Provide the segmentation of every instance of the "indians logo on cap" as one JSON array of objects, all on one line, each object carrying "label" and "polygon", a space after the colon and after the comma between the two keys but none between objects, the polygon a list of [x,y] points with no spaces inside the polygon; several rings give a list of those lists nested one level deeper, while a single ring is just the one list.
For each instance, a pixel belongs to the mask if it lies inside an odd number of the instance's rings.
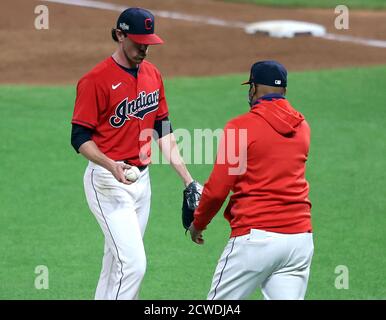
[{"label": "indians logo on cap", "polygon": [[275,80],[275,84],[277,85],[281,85],[282,81],[280,80]]},{"label": "indians logo on cap", "polygon": [[152,29],[152,25],[153,23],[152,19],[148,18],[146,19],[145,20],[145,28],[146,30],[150,30]]}]

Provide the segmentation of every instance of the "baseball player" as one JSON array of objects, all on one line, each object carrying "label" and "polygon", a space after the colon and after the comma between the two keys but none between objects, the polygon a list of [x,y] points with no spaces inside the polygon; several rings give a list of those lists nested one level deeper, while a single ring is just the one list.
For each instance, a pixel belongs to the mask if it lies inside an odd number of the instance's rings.
[{"label": "baseball player", "polygon": [[[76,151],[88,159],[89,163],[84,176],[84,185],[87,201],[103,232],[105,239],[102,269],[95,295],[95,299],[137,299],[146,267],[146,260],[143,242],[143,238],[149,214],[151,193],[148,166],[150,162],[150,145],[153,134],[162,152],[182,179],[185,186],[191,186],[196,184],[189,173],[179,153],[168,116],[168,109],[161,75],[155,66],[145,60],[149,46],[164,42],[154,32],[154,17],[151,12],[141,8],[129,8],[121,13],[117,21],[116,28],[112,29],[112,38],[117,44],[117,50],[80,79],[77,86],[77,93],[72,121],[72,133],[71,142]],[[137,180],[133,182],[126,179],[125,170],[131,169],[134,165],[140,172]]]},{"label": "baseball player", "polygon": [[[305,178],[306,161],[308,156],[310,140],[310,128],[302,114],[295,110],[285,97],[287,82],[287,72],[282,65],[274,61],[263,61],[255,63],[252,67],[249,80],[245,83],[250,85],[249,95],[250,111],[228,122],[218,151],[218,156],[212,172],[204,187],[200,201],[190,228],[192,240],[200,245],[204,242],[202,232],[221,207],[229,192],[233,192],[224,214],[232,229],[229,241],[219,261],[215,271],[208,299],[242,299],[247,297],[260,287],[265,299],[303,299],[306,291],[314,248],[310,214],[309,186]],[[244,163],[240,164],[227,160],[233,149]],[[242,132],[246,132],[246,139],[240,139]]]}]

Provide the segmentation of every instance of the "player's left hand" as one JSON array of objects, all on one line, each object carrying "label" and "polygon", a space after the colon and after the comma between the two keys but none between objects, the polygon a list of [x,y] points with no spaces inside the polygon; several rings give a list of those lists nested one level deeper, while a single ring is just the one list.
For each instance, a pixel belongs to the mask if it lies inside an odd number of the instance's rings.
[{"label": "player's left hand", "polygon": [[191,237],[192,241],[200,245],[204,244],[204,240],[202,234],[202,230],[198,230],[194,227],[193,223],[192,223],[189,228],[189,230]]}]

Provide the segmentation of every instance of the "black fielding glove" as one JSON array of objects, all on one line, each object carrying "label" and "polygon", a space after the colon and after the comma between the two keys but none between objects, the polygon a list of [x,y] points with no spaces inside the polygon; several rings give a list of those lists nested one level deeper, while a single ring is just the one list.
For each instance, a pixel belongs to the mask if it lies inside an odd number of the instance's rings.
[{"label": "black fielding glove", "polygon": [[194,210],[198,207],[202,192],[203,188],[197,181],[193,181],[184,189],[183,193],[182,216],[182,224],[186,231],[188,230],[191,224],[194,219]]}]

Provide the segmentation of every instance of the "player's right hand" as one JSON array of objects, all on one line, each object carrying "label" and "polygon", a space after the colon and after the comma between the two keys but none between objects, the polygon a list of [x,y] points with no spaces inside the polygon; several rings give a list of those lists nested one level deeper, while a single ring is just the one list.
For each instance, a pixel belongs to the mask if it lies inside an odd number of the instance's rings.
[{"label": "player's right hand", "polygon": [[130,165],[123,163],[114,163],[110,171],[117,180],[118,181],[127,185],[133,184],[132,183],[132,182],[126,179],[124,172],[125,169],[130,169],[131,167]]}]

